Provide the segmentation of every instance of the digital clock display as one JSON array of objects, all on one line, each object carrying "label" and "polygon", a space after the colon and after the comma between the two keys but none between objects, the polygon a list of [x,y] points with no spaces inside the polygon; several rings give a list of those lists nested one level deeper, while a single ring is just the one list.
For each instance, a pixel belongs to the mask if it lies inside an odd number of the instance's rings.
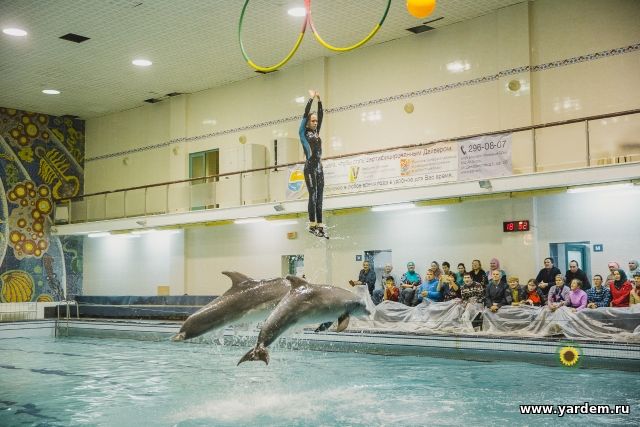
[{"label": "digital clock display", "polygon": [[503,232],[515,232],[530,231],[530,225],[529,220],[516,220],[514,221],[509,221],[503,222]]}]

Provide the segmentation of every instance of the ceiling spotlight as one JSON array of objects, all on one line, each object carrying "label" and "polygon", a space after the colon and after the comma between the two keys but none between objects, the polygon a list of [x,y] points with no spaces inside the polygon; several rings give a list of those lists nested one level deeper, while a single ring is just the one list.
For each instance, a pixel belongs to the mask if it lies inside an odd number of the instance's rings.
[{"label": "ceiling spotlight", "polygon": [[42,90],[42,93],[52,95],[56,95],[61,93],[60,91],[53,89],[46,89]]},{"label": "ceiling spotlight", "polygon": [[415,207],[415,203],[399,203],[397,204],[390,204],[372,207],[371,210],[375,212],[391,211],[395,210],[399,210],[410,209]]},{"label": "ceiling spotlight", "polygon": [[631,189],[634,187],[632,183],[627,182],[625,183],[621,183],[605,184],[588,186],[584,186],[572,187],[567,189],[567,193],[580,193],[600,191],[610,191],[626,189]]},{"label": "ceiling spotlight", "polygon": [[152,61],[144,59],[134,59],[131,64],[142,67],[147,67],[152,65]]},{"label": "ceiling spotlight", "polygon": [[290,9],[286,12],[291,16],[298,17],[304,17],[306,14],[306,9],[303,7],[295,7]]},{"label": "ceiling spotlight", "polygon": [[95,232],[93,233],[89,233],[88,236],[90,238],[98,238],[108,236],[111,234],[108,232]]},{"label": "ceiling spotlight", "polygon": [[28,33],[24,30],[16,28],[6,28],[2,30],[3,33],[11,36],[22,37],[26,36]]},{"label": "ceiling spotlight", "polygon": [[483,189],[492,190],[492,184],[490,180],[479,180],[478,183],[479,187]]},{"label": "ceiling spotlight", "polygon": [[254,218],[246,218],[234,220],[235,224],[251,224],[255,223],[266,222],[266,219],[263,217],[258,217]]}]

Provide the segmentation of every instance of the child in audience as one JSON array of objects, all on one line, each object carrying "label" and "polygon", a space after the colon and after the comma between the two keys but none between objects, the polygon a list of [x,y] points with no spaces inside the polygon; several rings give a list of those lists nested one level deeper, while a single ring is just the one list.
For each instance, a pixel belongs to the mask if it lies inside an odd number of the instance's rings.
[{"label": "child in audience", "polygon": [[387,276],[385,280],[384,300],[386,300],[398,302],[399,298],[399,289],[395,286],[395,282],[393,276]]},{"label": "child in audience", "polygon": [[541,289],[539,289],[536,283],[535,279],[529,279],[527,284],[526,295],[526,299],[522,304],[527,304],[533,306],[543,306],[546,302],[545,296]]}]

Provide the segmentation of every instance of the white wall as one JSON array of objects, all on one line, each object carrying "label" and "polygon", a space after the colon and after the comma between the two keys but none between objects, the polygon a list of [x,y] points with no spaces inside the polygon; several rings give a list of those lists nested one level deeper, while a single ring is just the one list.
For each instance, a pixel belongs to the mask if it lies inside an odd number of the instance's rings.
[{"label": "white wall", "polygon": [[85,237],[84,250],[84,266],[83,295],[156,295],[158,285],[169,285],[171,295],[181,295],[185,293],[184,274],[184,231],[177,232],[161,232],[141,235],[137,238],[118,236],[110,236],[94,238]]},{"label": "white wall", "polygon": [[628,270],[628,261],[632,259],[640,259],[640,248],[638,244],[640,235],[640,223],[637,216],[640,211],[640,186],[631,190],[601,191],[590,193],[559,195],[540,198],[538,205],[538,222],[545,225],[539,229],[540,256],[544,258],[543,251],[548,249],[548,243],[588,241],[592,244],[604,244],[604,252],[591,252],[592,272],[601,274],[604,278],[608,272],[607,264],[611,261],[617,261],[624,270]]},{"label": "white wall", "polygon": [[[126,239],[115,237],[88,239],[85,245],[85,293],[119,295],[147,294],[155,296],[157,284],[170,284],[172,294],[222,294],[229,286],[229,280],[220,273],[226,270],[236,270],[256,278],[280,277],[282,255],[305,254],[305,274],[310,281],[346,287],[349,279],[356,278],[362,264],[354,259],[366,251],[390,249],[396,273],[402,274],[408,261],[414,261],[421,276],[432,260],[448,261],[454,266],[463,261],[469,268],[472,259],[479,258],[486,269],[491,258],[497,257],[507,274],[519,276],[522,281],[535,276],[541,267],[543,258],[549,255],[549,243],[587,241],[604,244],[604,252],[591,254],[593,273],[606,273],[606,263],[615,259],[625,268],[627,260],[640,258],[637,242],[640,230],[637,214],[640,210],[640,188],[636,187],[630,190],[607,191],[579,194],[565,194],[537,197],[471,201],[444,206],[445,212],[429,212],[432,206],[405,211],[375,212],[363,209],[351,214],[329,216],[327,220],[332,238],[327,241],[311,236],[304,229],[304,221],[300,220],[298,225],[238,224],[189,228],[182,234],[166,236],[146,235],[138,239]],[[521,233],[502,233],[502,221],[531,219],[532,231]],[[298,232],[298,239],[288,240],[286,234],[292,231]]]}]

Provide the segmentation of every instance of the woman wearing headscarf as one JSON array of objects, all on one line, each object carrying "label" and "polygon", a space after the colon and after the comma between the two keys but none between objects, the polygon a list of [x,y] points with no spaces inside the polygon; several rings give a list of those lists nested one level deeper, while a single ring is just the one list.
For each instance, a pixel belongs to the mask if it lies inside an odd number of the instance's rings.
[{"label": "woman wearing headscarf", "polygon": [[507,283],[507,276],[505,271],[501,269],[500,268],[500,263],[498,259],[493,257],[490,261],[490,270],[488,274],[488,277],[492,277],[492,271],[497,270],[501,273],[501,277],[500,281],[505,284]]},{"label": "woman wearing headscarf", "polygon": [[620,269],[620,267],[618,263],[614,261],[608,263],[608,268],[610,272],[606,279],[606,284],[610,284],[608,283],[614,280],[614,274],[615,270]]},{"label": "woman wearing headscarf", "polygon": [[629,279],[633,279],[636,274],[640,274],[640,265],[638,260],[631,260],[628,262],[629,268]]},{"label": "woman wearing headscarf", "polygon": [[612,295],[611,307],[629,307],[630,294],[632,290],[632,285],[627,279],[626,274],[622,269],[618,269],[613,272],[614,280],[611,282],[610,287],[611,297]]}]

